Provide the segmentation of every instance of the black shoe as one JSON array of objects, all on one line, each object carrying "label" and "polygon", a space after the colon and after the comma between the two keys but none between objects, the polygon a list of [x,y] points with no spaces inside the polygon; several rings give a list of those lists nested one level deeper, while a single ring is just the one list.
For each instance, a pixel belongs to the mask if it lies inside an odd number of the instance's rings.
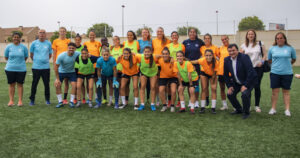
[{"label": "black shoe", "polygon": [[234,110],[236,111],[231,112],[231,115],[242,114],[242,112],[240,111]]},{"label": "black shoe", "polygon": [[199,112],[201,114],[205,113],[205,108],[203,107],[202,106]]},{"label": "black shoe", "polygon": [[214,108],[212,108],[211,111],[212,114],[216,114],[216,109]]},{"label": "black shoe", "polygon": [[186,112],[185,107],[184,109],[182,108],[176,113],[182,113]]},{"label": "black shoe", "polygon": [[251,115],[249,114],[244,114],[242,117],[242,119],[246,119]]}]

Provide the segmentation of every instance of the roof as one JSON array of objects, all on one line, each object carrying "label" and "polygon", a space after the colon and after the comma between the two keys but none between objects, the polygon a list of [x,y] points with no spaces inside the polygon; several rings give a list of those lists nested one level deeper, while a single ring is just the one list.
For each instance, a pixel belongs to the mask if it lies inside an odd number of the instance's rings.
[{"label": "roof", "polygon": [[31,33],[34,29],[38,28],[39,30],[39,27],[35,26],[37,27],[28,27],[18,26],[20,27],[10,28],[1,28],[5,36],[9,36],[11,35],[13,31],[20,31],[24,34],[22,35],[27,35]]}]

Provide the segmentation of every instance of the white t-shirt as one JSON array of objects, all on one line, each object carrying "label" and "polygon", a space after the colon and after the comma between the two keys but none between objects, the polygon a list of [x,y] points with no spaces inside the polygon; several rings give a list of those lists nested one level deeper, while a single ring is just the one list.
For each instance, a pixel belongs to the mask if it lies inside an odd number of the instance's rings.
[{"label": "white t-shirt", "polygon": [[[251,43],[249,43],[248,48],[245,43],[241,45],[241,48],[245,51],[244,53],[248,55],[250,58],[253,65],[253,67],[257,67],[258,64],[261,63],[262,59],[260,46],[258,41],[256,45],[254,46],[256,47],[252,47],[253,44]],[[262,46],[264,45],[263,42],[261,42]]]}]

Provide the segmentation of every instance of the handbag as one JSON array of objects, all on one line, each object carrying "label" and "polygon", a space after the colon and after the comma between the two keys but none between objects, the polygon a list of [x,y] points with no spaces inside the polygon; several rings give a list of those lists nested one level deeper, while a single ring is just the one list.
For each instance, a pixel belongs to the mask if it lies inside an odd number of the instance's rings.
[{"label": "handbag", "polygon": [[[270,72],[271,68],[271,67],[267,60],[265,60],[262,66],[263,70],[263,72]],[[261,53],[262,59],[264,55],[263,54],[263,50],[262,46],[261,41],[259,41],[260,51],[261,49]]]}]

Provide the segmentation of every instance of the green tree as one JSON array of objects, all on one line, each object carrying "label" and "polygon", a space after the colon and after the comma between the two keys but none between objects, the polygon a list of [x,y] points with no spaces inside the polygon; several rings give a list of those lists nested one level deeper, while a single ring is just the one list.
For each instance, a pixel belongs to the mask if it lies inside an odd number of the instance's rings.
[{"label": "green tree", "polygon": [[265,30],[265,26],[262,20],[261,20],[256,16],[249,16],[244,18],[240,21],[240,22],[238,26],[239,31],[242,31],[250,29],[259,30]]},{"label": "green tree", "polygon": [[187,35],[187,31],[193,28],[196,29],[197,33],[197,34],[201,34],[200,30],[196,27],[191,26],[187,27],[185,26],[181,26],[183,27],[177,27],[177,31],[179,35]]},{"label": "green tree", "polygon": [[106,32],[106,37],[112,37],[112,33],[114,32],[114,28],[113,27],[108,25],[107,23],[97,23],[99,24],[95,24],[87,30],[87,36],[92,30],[96,33],[96,37],[105,37],[105,30]]},{"label": "green tree", "polygon": [[[11,34],[14,34],[16,32],[20,34],[22,38],[23,35],[23,32],[19,31],[12,31]],[[12,42],[12,37],[10,35],[7,39],[8,42]]]},{"label": "green tree", "polygon": [[149,30],[150,34],[154,33],[153,32],[152,28],[150,27],[145,26],[145,27],[140,28],[136,30],[136,35],[139,37],[143,36],[142,35],[142,30],[145,28]]},{"label": "green tree", "polygon": [[[52,35],[50,39],[51,43],[56,39],[59,37],[59,32],[57,31],[55,31],[53,35]],[[66,38],[71,38],[71,32],[69,31],[67,31],[66,36]],[[73,31],[72,37],[75,38],[76,35]]]}]

